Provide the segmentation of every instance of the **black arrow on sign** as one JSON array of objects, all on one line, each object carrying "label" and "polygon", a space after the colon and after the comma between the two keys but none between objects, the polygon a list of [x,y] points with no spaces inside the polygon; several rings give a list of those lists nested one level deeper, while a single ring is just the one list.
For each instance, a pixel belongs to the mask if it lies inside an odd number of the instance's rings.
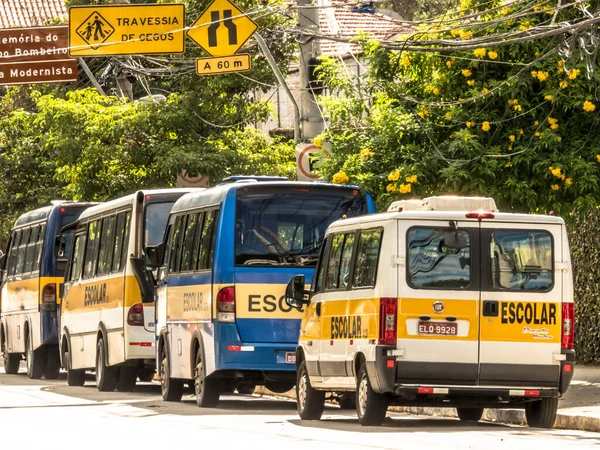
[{"label": "black arrow on sign", "polygon": [[[209,47],[217,47],[217,31],[221,24],[220,19],[220,11],[211,11],[211,23],[208,28]],[[228,30],[229,38],[229,45],[237,45],[237,27],[232,19],[232,10],[223,10],[223,22],[225,26]]]}]

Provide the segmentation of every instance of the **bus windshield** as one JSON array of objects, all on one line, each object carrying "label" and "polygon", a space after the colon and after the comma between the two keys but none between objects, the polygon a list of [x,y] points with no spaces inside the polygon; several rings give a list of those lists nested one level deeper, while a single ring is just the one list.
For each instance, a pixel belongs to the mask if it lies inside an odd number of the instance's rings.
[{"label": "bus windshield", "polygon": [[264,187],[238,190],[236,208],[235,253],[235,264],[239,266],[261,265],[278,266],[302,266],[315,267],[327,227],[334,221],[345,216],[349,218],[367,213],[367,206],[364,197],[352,190],[317,188],[308,188],[296,189]]},{"label": "bus windshield", "polygon": [[163,241],[164,234],[171,210],[175,202],[168,202],[154,203],[147,205],[145,213],[144,230],[145,228],[143,249],[149,246],[157,245]]}]

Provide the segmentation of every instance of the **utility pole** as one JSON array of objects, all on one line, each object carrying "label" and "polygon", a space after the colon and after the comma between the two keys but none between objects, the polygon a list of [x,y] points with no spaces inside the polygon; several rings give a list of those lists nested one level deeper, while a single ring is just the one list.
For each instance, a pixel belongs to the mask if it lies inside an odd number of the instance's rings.
[{"label": "utility pole", "polygon": [[[132,83],[128,80],[125,71],[121,70],[116,77],[117,93],[119,97],[127,98],[131,101],[134,101],[133,94],[133,90]],[[128,0],[110,0],[110,4],[127,4],[131,2]]]},{"label": "utility pole", "polygon": [[[300,56],[299,65],[299,73],[301,93],[301,99],[300,103],[302,128],[302,138],[303,142],[310,142],[323,131],[325,126],[322,114],[310,82],[312,69],[309,65],[309,63],[320,56],[320,44],[318,38],[306,36],[299,37]],[[319,31],[319,13],[312,0],[297,0],[298,10],[298,24],[299,28],[317,32]],[[303,6],[314,6],[310,8],[303,8]]]}]

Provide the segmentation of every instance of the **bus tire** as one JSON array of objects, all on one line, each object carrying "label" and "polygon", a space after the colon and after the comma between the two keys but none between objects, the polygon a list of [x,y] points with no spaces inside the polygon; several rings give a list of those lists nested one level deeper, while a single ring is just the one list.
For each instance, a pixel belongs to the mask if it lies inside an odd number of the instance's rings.
[{"label": "bus tire", "polygon": [[388,405],[388,399],[384,394],[376,393],[373,389],[367,373],[366,364],[363,362],[359,371],[357,383],[356,401],[357,405],[357,413],[360,424],[364,426],[378,426],[382,425],[385,419]]},{"label": "bus tire", "polygon": [[30,379],[41,379],[44,373],[45,363],[46,357],[46,353],[45,348],[41,347],[35,350],[33,348],[33,339],[30,332],[28,332],[26,340],[26,346],[27,374]]},{"label": "bus tire", "polygon": [[98,390],[102,392],[111,392],[115,390],[118,380],[118,368],[114,367],[109,367],[107,363],[107,357],[104,344],[104,340],[102,337],[98,339],[97,345],[95,375]]},{"label": "bus tire", "polygon": [[168,351],[166,344],[163,344],[160,368],[161,396],[162,394],[163,401],[174,402],[180,402],[183,394],[183,379],[170,378],[170,368]]},{"label": "bus tire", "polygon": [[6,374],[13,375],[18,374],[20,365],[21,355],[18,353],[8,353],[8,345],[6,340],[4,340],[3,345],[2,354],[3,352],[3,361],[4,367]]},{"label": "bus tire", "polygon": [[239,394],[250,395],[254,393],[256,386],[255,384],[251,383],[241,383],[237,385],[236,389]]},{"label": "bus tire", "polygon": [[140,382],[152,382],[154,378],[156,372],[152,369],[144,368],[143,369],[139,369],[138,374],[138,378]]},{"label": "bus tire", "polygon": [[121,367],[119,371],[119,375],[117,384],[116,389],[120,392],[132,392],[135,390],[137,378],[137,368],[133,367]]},{"label": "bus tire", "polygon": [[298,413],[302,420],[320,420],[323,413],[325,401],[325,392],[316,390],[312,387],[306,367],[306,363],[303,359],[298,367],[296,389],[297,409]]},{"label": "bus tire", "polygon": [[60,355],[57,347],[52,347],[47,349],[46,360],[44,370],[44,375],[45,379],[50,380],[54,380],[59,377],[60,369]]},{"label": "bus tire", "polygon": [[69,352],[65,352],[64,357],[65,365],[67,372],[67,385],[73,387],[77,387],[84,386],[85,382],[85,370],[75,370],[71,368],[71,360]]},{"label": "bus tire", "polygon": [[196,396],[196,402],[199,407],[216,407],[219,401],[221,385],[219,380],[212,378],[206,376],[206,367],[204,357],[203,348],[201,344],[196,353],[194,377],[194,388]]},{"label": "bus tire", "polygon": [[529,427],[544,428],[549,429],[553,428],[557,413],[558,403],[558,398],[553,397],[551,398],[545,398],[532,402],[526,403],[525,412],[527,423]]},{"label": "bus tire", "polygon": [[275,393],[282,394],[287,392],[293,389],[295,385],[295,383],[294,382],[290,382],[282,381],[272,382],[266,381],[265,383],[265,387],[269,390]]},{"label": "bus tire", "polygon": [[464,422],[478,422],[481,418],[483,414],[483,408],[456,408],[457,414],[460,420]]}]

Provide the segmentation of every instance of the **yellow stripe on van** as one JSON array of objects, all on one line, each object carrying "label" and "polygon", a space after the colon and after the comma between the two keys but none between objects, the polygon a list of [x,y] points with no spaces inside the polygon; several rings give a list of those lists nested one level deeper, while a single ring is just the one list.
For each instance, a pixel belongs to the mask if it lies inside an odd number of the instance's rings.
[{"label": "yellow stripe on van", "polygon": [[28,279],[15,281],[8,281],[3,289],[2,302],[2,312],[16,312],[24,310],[38,309],[38,306],[41,301],[40,282],[40,278],[37,277]]},{"label": "yellow stripe on van", "polygon": [[[90,312],[118,308],[122,308],[124,305],[128,307],[141,302],[141,296],[137,281],[134,276],[118,276],[114,277],[84,281],[80,284],[73,284],[70,288],[63,302],[63,312]],[[122,300],[126,292],[126,301]]]},{"label": "yellow stripe on van", "polygon": [[167,314],[167,320],[188,320],[192,321],[201,320],[211,320],[211,284],[168,287]]},{"label": "yellow stripe on van", "polygon": [[372,339],[376,339],[378,335],[379,306],[380,302],[379,298],[370,298],[366,299],[339,300],[331,300],[323,303],[321,312],[322,330],[321,339],[326,340]]}]

